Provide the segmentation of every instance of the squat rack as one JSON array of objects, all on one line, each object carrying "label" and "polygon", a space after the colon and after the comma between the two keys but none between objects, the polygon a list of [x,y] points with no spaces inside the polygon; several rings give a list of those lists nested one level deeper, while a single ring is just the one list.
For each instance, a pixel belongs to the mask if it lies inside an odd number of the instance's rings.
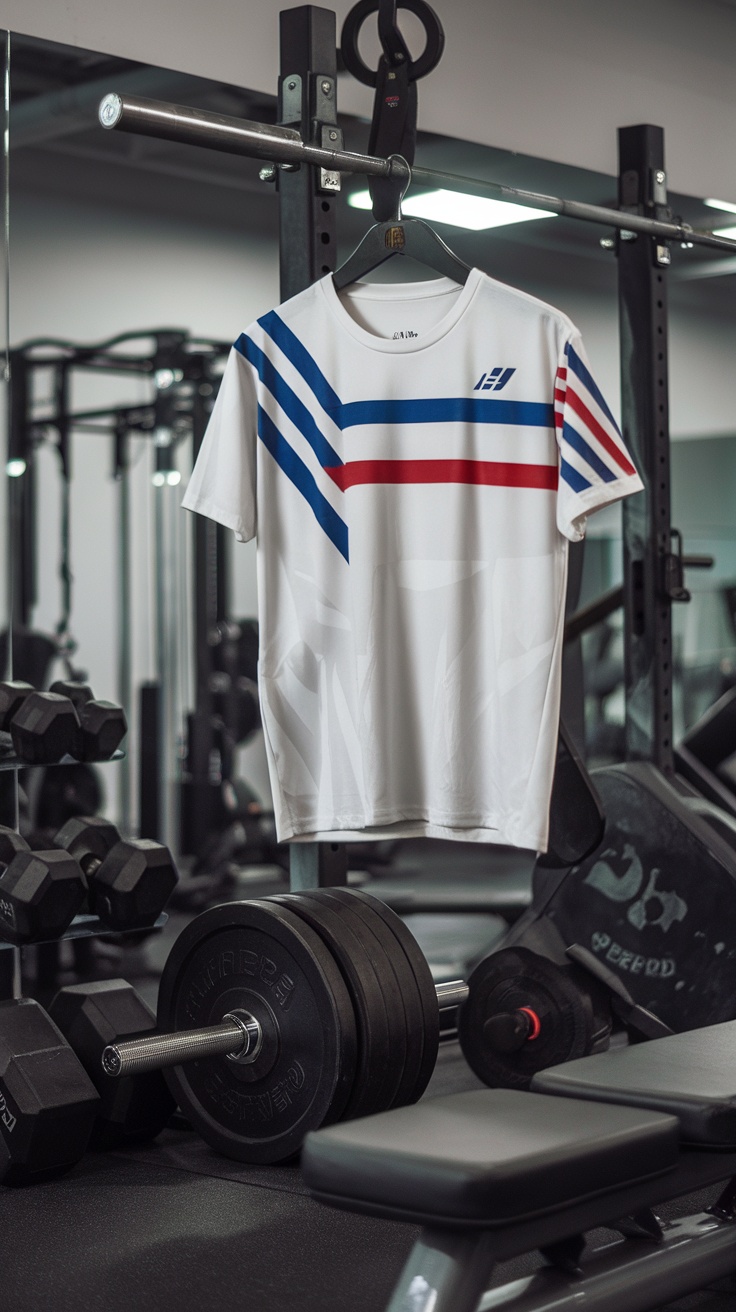
[{"label": "squat rack", "polygon": [[[493,182],[410,166],[399,156],[381,157],[344,150],[336,115],[336,33],[334,12],[306,4],[280,13],[279,125],[267,125],[164,102],[109,92],[98,107],[101,126],[265,160],[272,166],[263,176],[276,175],[280,197],[281,298],[286,300],[335,267],[335,224],[332,200],[339,189],[342,172],[395,181],[399,191],[412,181],[423,186],[442,187],[513,202],[614,229],[618,261],[621,356],[622,430],[646,486],[643,493],[626,499],[623,506],[626,715],[626,757],[651,761],[667,775],[673,775],[671,603],[688,600],[679,537],[670,524],[666,274],[672,241],[735,253],[736,241],[691,227],[673,216],[668,206],[662,129],[648,124],[619,129],[618,209],[539,194]],[[345,881],[348,866],[344,844],[292,844],[291,887],[300,888]]]}]

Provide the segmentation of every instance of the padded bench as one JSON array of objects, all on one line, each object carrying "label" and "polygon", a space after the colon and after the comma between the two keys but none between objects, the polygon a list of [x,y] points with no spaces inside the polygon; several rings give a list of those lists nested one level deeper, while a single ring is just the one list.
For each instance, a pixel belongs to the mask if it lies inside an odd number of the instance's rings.
[{"label": "padded bench", "polygon": [[[493,1289],[492,1307],[509,1312],[575,1308],[583,1297],[587,1309],[651,1309],[736,1271],[736,1190],[732,1184],[723,1194],[718,1208],[661,1228],[651,1209],[665,1201],[736,1176],[736,1021],[582,1059],[536,1075],[531,1093],[498,1089],[456,1094],[320,1130],[308,1136],[302,1156],[304,1179],[315,1197],[332,1206],[421,1224],[423,1229],[390,1304],[390,1312],[475,1312],[496,1261],[541,1249],[549,1264],[534,1277],[534,1287]],[[605,1224],[628,1236],[579,1262],[585,1231]]]}]

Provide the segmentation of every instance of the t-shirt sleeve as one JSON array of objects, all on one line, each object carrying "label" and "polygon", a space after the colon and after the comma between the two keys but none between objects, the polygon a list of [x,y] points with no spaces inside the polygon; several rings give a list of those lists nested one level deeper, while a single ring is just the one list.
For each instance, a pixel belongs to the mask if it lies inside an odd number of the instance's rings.
[{"label": "t-shirt sleeve", "polygon": [[232,529],[239,540],[245,542],[255,536],[257,524],[256,488],[257,404],[254,378],[251,365],[234,346],[230,353],[222,378],[219,391],[182,504],[184,508],[198,512]]},{"label": "t-shirt sleeve", "polygon": [[558,364],[554,403],[556,434],[559,456],[559,474],[557,508],[558,530],[573,542],[584,538],[587,516],[606,505],[643,489],[643,485],[625,445],[617,424],[592,375],[579,333],[575,331],[565,342]]}]

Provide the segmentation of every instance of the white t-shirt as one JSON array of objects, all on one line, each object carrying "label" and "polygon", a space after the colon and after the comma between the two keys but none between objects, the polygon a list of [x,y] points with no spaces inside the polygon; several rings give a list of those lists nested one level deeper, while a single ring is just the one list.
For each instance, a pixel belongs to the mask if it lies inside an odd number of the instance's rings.
[{"label": "white t-shirt", "polygon": [[463,288],[448,279],[412,284],[356,284],[339,296],[329,275],[251,325],[233,346],[209,426],[183,504],[223,524],[245,541],[257,534],[260,648],[258,685],[279,840],[424,836],[501,843],[545,851],[558,728],[568,541],[582,538],[588,513],[643,488],[613,418],[590,373],[579,333],[564,314],[473,269]]}]

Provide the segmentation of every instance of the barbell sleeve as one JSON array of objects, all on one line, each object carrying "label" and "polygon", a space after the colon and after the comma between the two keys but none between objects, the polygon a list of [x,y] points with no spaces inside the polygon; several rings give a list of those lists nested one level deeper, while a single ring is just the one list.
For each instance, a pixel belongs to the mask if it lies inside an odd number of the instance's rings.
[{"label": "barbell sleeve", "polygon": [[467,984],[461,980],[457,980],[435,985],[436,994],[440,1011],[452,1008],[457,1008],[467,999],[469,991]]},{"label": "barbell sleeve", "polygon": [[[107,1046],[102,1053],[102,1067],[105,1074],[114,1078],[160,1069],[211,1056],[226,1055],[237,1061],[255,1060],[262,1041],[262,1032],[258,1021],[247,1012],[226,1015],[221,1023],[210,1027],[159,1034],[145,1034]],[[435,985],[439,1011],[458,1007],[468,997],[468,985],[460,980]]]}]

